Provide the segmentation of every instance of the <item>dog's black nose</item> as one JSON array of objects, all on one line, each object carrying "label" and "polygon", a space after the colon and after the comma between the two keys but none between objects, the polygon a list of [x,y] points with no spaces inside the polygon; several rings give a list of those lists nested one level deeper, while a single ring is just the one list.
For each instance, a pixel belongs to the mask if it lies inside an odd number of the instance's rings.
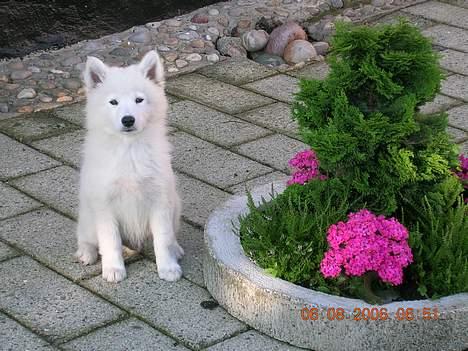
[{"label": "dog's black nose", "polygon": [[129,116],[124,116],[121,120],[121,122],[124,126],[128,128],[133,126],[135,122],[135,118],[133,116],[127,115]]}]

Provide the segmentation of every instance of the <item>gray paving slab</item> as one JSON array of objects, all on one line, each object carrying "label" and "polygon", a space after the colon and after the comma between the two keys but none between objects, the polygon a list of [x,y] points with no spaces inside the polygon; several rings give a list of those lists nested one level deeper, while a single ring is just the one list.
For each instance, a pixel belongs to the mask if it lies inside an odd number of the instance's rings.
[{"label": "gray paving slab", "polygon": [[460,99],[464,101],[468,102],[468,77],[459,74],[455,74],[450,76],[442,82],[441,92],[452,97]]},{"label": "gray paving slab", "polygon": [[240,85],[250,82],[276,74],[277,72],[253,61],[245,58],[232,58],[214,65],[206,66],[199,70],[197,72],[207,77],[219,80],[229,84]]},{"label": "gray paving slab", "polygon": [[289,173],[288,161],[298,152],[305,149],[311,149],[307,144],[280,134],[276,134],[249,143],[243,144],[235,149],[241,154],[242,154],[275,168],[275,169]]},{"label": "gray paving slab", "polygon": [[465,154],[463,155],[468,155],[468,141],[466,142],[465,142],[461,144],[459,144],[460,153]]},{"label": "gray paving slab", "polygon": [[444,95],[438,94],[437,94],[433,101],[427,103],[420,107],[420,112],[424,114],[431,114],[439,112],[444,111],[452,107],[462,104],[463,102]]},{"label": "gray paving slab", "polygon": [[246,329],[245,325],[232,317],[220,307],[211,310],[202,308],[200,304],[211,299],[207,291],[184,279],[171,283],[158,279],[155,263],[145,260],[131,264],[128,268],[128,278],[118,284],[118,290],[112,285],[103,281],[100,277],[94,278],[84,282],[87,287],[119,305],[141,316],[146,320],[181,341],[196,349],[200,349],[220,341]]},{"label": "gray paving slab", "polygon": [[271,77],[266,78],[250,83],[243,85],[242,87],[283,102],[292,103],[294,98],[294,94],[300,90],[298,85],[299,81],[297,78],[282,74]]},{"label": "gray paving slab", "polygon": [[2,313],[0,313],[0,350],[5,351],[52,351],[57,349],[44,340],[39,337],[17,322],[15,320],[11,319]]},{"label": "gray paving slab", "polygon": [[84,141],[85,131],[83,130],[78,130],[76,131],[64,134],[54,137],[32,142],[31,145],[42,152],[46,153],[52,157],[78,168],[80,165],[82,152],[82,145]]},{"label": "gray paving slab", "polygon": [[451,127],[449,127],[448,126],[447,131],[452,137],[454,142],[456,143],[460,143],[468,139],[468,132],[466,132],[460,129]]},{"label": "gray paving slab", "polygon": [[47,170],[12,180],[10,183],[22,191],[36,198],[55,209],[75,218],[77,217],[78,211],[78,196],[79,172],[68,166],[62,166]]},{"label": "gray paving slab", "polygon": [[49,269],[44,267],[30,258],[23,256],[4,261],[0,265],[0,275],[2,279],[2,285],[0,289],[0,308],[4,311],[32,329],[36,333],[54,342],[65,341],[123,316],[123,312],[110,304]]},{"label": "gray paving slab", "polygon": [[271,184],[271,183],[284,180],[285,183],[290,177],[284,173],[277,171],[270,173],[248,181],[238,184],[227,189],[229,191],[238,194],[244,194],[248,191],[250,191],[256,187],[267,184]]},{"label": "gray paving slab", "polygon": [[62,119],[66,120],[75,124],[79,126],[85,126],[85,102],[81,102],[73,104],[64,106],[54,110],[56,116]]},{"label": "gray paving slab", "polygon": [[59,162],[51,158],[36,151],[31,148],[12,139],[4,135],[0,134],[0,151],[1,149],[0,158],[0,179],[4,179],[29,174],[50,168],[59,165]]},{"label": "gray paving slab", "polygon": [[448,111],[449,124],[454,127],[468,131],[468,104],[467,104],[452,108]]},{"label": "gray paving slab", "polygon": [[178,96],[195,100],[209,106],[223,111],[230,114],[234,114],[239,113],[273,102],[271,99],[237,87],[204,76],[199,74],[189,74],[174,79],[167,82],[167,90],[171,93]]},{"label": "gray paving slab", "polygon": [[441,24],[428,28],[422,32],[424,35],[432,38],[434,44],[444,47],[464,52],[468,52],[468,31],[464,29],[459,28],[442,24]]},{"label": "gray paving slab", "polygon": [[321,80],[325,79],[329,72],[330,68],[326,62],[319,62],[317,63],[309,64],[302,68],[297,70],[287,72],[287,74],[291,75],[297,78],[304,79],[316,79]]},{"label": "gray paving slab", "polygon": [[389,14],[382,17],[378,19],[372,23],[379,24],[394,24],[398,22],[400,18],[404,18],[408,20],[411,24],[422,30],[427,28],[433,26],[435,22],[423,17],[415,15],[399,10],[399,11],[389,13]]},{"label": "gray paving slab", "polygon": [[[0,243],[0,262],[19,255],[19,253],[15,250],[9,246],[1,242]],[[1,223],[0,221],[0,225],[1,227]]]},{"label": "gray paving slab", "polygon": [[253,330],[248,331],[229,339],[208,348],[207,351],[298,351],[305,350],[276,340],[272,338]]},{"label": "gray paving slab", "polygon": [[9,217],[32,210],[41,206],[41,204],[33,199],[32,199],[19,191],[4,183],[0,182],[0,220]]},{"label": "gray paving slab", "polygon": [[131,318],[131,319],[122,321],[100,329],[84,336],[71,341],[61,346],[63,349],[73,351],[127,351],[131,350],[140,351],[182,351],[188,349],[178,343],[174,340],[165,335],[141,321]]},{"label": "gray paving slab", "polygon": [[293,136],[297,136],[299,131],[297,122],[292,119],[291,106],[285,103],[277,102],[272,104],[255,109],[238,115],[239,117],[278,132],[287,134]]},{"label": "gray paving slab", "polygon": [[55,117],[53,113],[49,112],[39,112],[28,115],[16,117],[0,121],[0,131],[22,142],[28,143],[32,141],[61,134],[77,128],[76,126],[64,120]]},{"label": "gray paving slab", "polygon": [[447,70],[464,75],[468,75],[468,53],[448,49],[441,52],[442,56],[440,63],[441,67]]},{"label": "gray paving slab", "polygon": [[187,131],[205,140],[213,142],[227,147],[253,140],[266,135],[271,134],[271,131],[218,111],[192,101],[185,100],[171,105],[170,109],[169,118],[170,123],[181,130]]},{"label": "gray paving slab", "polygon": [[430,1],[424,3],[409,7],[402,10],[402,11],[416,15],[435,21],[463,28],[468,30],[468,21],[466,20],[468,17],[468,9],[461,8],[456,6],[435,1]]},{"label": "gray paving slab", "polygon": [[[182,222],[177,236],[179,244],[183,247],[185,254],[180,262],[183,272],[183,276],[188,280],[200,286],[205,286],[203,275],[203,260],[204,244],[203,231],[187,223]],[[154,262],[155,258],[153,244],[149,243],[144,247],[144,255]]]},{"label": "gray paving slab", "polygon": [[213,210],[230,196],[230,194],[191,177],[179,173],[177,176],[179,193],[182,199],[183,205],[182,214],[187,220],[200,226],[204,226],[205,222],[209,215]]},{"label": "gray paving slab", "polygon": [[221,188],[225,188],[249,179],[271,172],[270,168],[253,161],[183,132],[177,132],[172,138],[174,149],[173,163],[175,168],[180,171],[193,176],[206,182]]},{"label": "gray paving slab", "polygon": [[6,220],[0,222],[0,238],[20,249],[47,266],[73,280],[79,280],[88,277],[99,275],[101,271],[100,263],[93,265],[85,266],[75,261],[73,256],[76,250],[76,223],[69,219],[55,212],[48,209],[40,209]]}]

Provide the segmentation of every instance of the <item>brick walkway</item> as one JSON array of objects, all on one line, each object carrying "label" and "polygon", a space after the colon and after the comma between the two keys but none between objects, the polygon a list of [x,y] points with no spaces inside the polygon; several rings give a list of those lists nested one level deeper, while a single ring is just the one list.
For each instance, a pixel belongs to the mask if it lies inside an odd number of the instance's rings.
[{"label": "brick walkway", "polygon": [[[325,64],[312,65],[286,75],[265,68],[249,61],[231,61],[204,68],[196,73],[182,76],[169,81],[171,137],[174,145],[174,166],[178,174],[180,191],[184,201],[184,221],[180,235],[186,254],[182,262],[185,278],[176,283],[161,282],[157,277],[155,264],[150,253],[146,256],[130,256],[127,260],[129,278],[117,285],[106,284],[99,275],[100,265],[85,267],[71,261],[75,247],[75,224],[77,212],[77,186],[80,149],[83,138],[83,104],[77,104],[47,112],[42,112],[0,121],[0,279],[0,350],[210,350],[300,350],[258,333],[229,315],[222,308],[206,309],[199,304],[211,299],[204,287],[201,258],[203,248],[202,227],[211,210],[233,193],[285,176],[287,161],[293,153],[306,147],[298,138],[296,125],[290,119],[290,105],[299,77],[324,77],[327,68]],[[448,110],[451,131],[464,152],[468,151],[468,9],[439,2],[426,2],[401,11],[424,29],[443,56],[441,65],[449,72],[441,93],[434,102],[423,108],[426,112]]]}]

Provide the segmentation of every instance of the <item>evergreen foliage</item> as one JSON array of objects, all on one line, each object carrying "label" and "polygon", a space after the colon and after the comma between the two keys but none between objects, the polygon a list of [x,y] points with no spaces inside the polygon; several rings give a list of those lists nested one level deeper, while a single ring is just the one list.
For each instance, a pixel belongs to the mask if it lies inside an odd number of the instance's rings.
[{"label": "evergreen foliage", "polygon": [[326,175],[326,180],[314,180],[302,185],[292,185],[272,200],[257,207],[250,200],[249,205],[250,213],[241,218],[240,229],[241,240],[246,252],[271,274],[304,286],[327,292],[364,298],[369,297],[363,286],[370,286],[362,278],[354,277],[345,282],[342,278],[325,280],[319,271],[320,262],[327,248],[326,233],[328,226],[344,219],[349,212],[366,208],[377,214],[397,217],[410,231],[410,244],[413,250],[414,262],[406,271],[404,289],[417,289],[417,293],[410,294],[400,291],[400,296],[425,297],[437,297],[468,290],[468,207],[462,200],[463,186],[452,173],[458,164],[456,147],[446,131],[448,117],[444,112],[425,116],[418,111],[419,106],[433,99],[440,87],[442,73],[438,65],[438,56],[432,50],[430,41],[422,36],[418,29],[402,20],[399,24],[370,27],[354,27],[348,24],[338,24],[329,57],[330,75],[324,80],[302,80],[293,108],[293,116],[299,123],[302,137],[316,153],[320,164],[320,174]]}]

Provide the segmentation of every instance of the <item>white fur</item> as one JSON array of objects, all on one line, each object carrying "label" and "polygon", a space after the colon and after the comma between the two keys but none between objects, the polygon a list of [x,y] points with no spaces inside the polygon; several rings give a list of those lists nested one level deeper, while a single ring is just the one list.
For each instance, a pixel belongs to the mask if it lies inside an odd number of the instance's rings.
[{"label": "white fur", "polygon": [[[157,53],[151,50],[139,64],[124,68],[108,67],[97,58],[88,57],[83,80],[87,88],[87,132],[84,148],[84,157],[80,177],[80,205],[77,235],[78,241],[77,257],[84,265],[96,263],[99,251],[102,257],[102,274],[104,279],[110,282],[118,282],[125,278],[126,274],[122,252],[122,242],[139,251],[145,239],[152,234],[159,277],[169,281],[180,279],[182,272],[177,260],[183,255],[183,250],[177,242],[175,234],[178,228],[180,213],[180,202],[176,189],[176,180],[171,166],[170,147],[167,137],[166,121],[167,101],[164,92],[164,70]],[[135,121],[133,131],[127,131],[122,123],[123,116],[133,116]],[[117,101],[116,105],[110,104],[111,99]],[[136,98],[144,99],[136,104]]]}]

